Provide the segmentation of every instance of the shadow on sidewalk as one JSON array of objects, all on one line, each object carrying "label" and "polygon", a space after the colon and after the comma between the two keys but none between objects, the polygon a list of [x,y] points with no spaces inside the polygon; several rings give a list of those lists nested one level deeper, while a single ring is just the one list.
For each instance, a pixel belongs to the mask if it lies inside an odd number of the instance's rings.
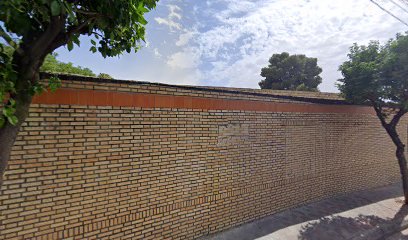
[{"label": "shadow on sidewalk", "polygon": [[[314,240],[325,239],[323,240],[344,239],[351,238],[347,235],[347,231],[343,232],[344,237],[340,236],[337,238],[332,237],[340,234],[334,230],[341,228],[345,229],[349,228],[360,229],[371,229],[375,226],[393,224],[395,225],[400,223],[408,213],[407,207],[402,207],[392,219],[384,219],[374,215],[360,216],[352,218],[337,216],[330,216],[353,209],[361,207],[385,200],[400,197],[402,194],[400,182],[374,189],[353,192],[311,203],[293,209],[289,209],[237,227],[225,231],[201,238],[203,240],[251,240],[259,238],[264,239],[291,239]],[[275,234],[284,229],[288,229],[290,236]],[[295,229],[297,224],[305,224],[305,226],[299,226],[299,229]],[[329,226],[333,231],[326,231]],[[277,238],[274,236],[281,236]]]},{"label": "shadow on sidewalk", "polygon": [[[299,233],[299,240],[316,240],[339,239],[373,239],[373,237],[378,237],[382,240],[381,236],[385,232],[379,231],[377,235],[372,235],[361,237],[360,233],[365,233],[368,231],[375,229],[392,229],[397,230],[397,235],[393,235],[393,239],[408,239],[408,236],[399,233],[398,228],[404,219],[408,214],[408,206],[402,206],[392,219],[384,219],[374,215],[360,215],[354,218],[350,217],[335,216],[323,217],[302,227],[301,231]],[[340,231],[343,229],[347,231]]]}]

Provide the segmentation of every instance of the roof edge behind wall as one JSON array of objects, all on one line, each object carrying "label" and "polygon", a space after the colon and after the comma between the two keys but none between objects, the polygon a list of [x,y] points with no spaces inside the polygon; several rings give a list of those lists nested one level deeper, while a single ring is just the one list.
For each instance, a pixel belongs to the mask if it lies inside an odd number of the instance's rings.
[{"label": "roof edge behind wall", "polygon": [[52,76],[56,76],[62,80],[71,81],[87,82],[104,83],[126,84],[133,85],[149,85],[183,89],[210,92],[215,92],[235,94],[239,94],[264,97],[272,97],[278,99],[292,100],[295,101],[313,103],[319,104],[340,105],[354,105],[345,101],[346,100],[329,99],[314,97],[293,96],[287,95],[281,95],[270,93],[252,92],[248,92],[249,89],[235,88],[230,88],[226,89],[201,86],[179,85],[174,85],[162,83],[149,82],[145,81],[124,80],[112,79],[106,79],[94,77],[82,76],[78,75],[60,74],[43,72],[39,74],[41,79],[46,79]]}]

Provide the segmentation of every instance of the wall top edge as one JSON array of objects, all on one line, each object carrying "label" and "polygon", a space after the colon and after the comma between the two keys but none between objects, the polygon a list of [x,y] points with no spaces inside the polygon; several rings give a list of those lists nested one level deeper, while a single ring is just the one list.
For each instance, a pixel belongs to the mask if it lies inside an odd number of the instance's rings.
[{"label": "wall top edge", "polygon": [[40,77],[42,79],[46,79],[52,76],[58,76],[61,80],[70,81],[104,83],[139,85],[155,86],[176,89],[180,89],[201,92],[207,92],[235,94],[279,99],[310,103],[334,105],[354,105],[347,102],[335,93],[319,93],[305,92],[301,93],[294,91],[266,90],[257,89],[237,88],[218,87],[202,86],[180,85],[172,85],[170,84],[130,80],[106,79],[77,75],[58,74],[42,72]]}]

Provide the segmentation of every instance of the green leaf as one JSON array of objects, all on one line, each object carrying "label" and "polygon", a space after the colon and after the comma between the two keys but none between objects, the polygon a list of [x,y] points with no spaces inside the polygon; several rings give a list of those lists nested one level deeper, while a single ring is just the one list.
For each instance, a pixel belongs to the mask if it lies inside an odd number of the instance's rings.
[{"label": "green leaf", "polygon": [[93,46],[90,48],[90,52],[91,50],[94,54],[97,50],[96,48],[97,47]]},{"label": "green leaf", "polygon": [[11,124],[15,126],[18,122],[18,118],[14,115],[11,115],[13,116],[7,117],[7,118],[10,123]]},{"label": "green leaf", "polygon": [[61,80],[57,77],[51,77],[49,80],[49,87],[51,92],[55,92],[60,86],[61,88]]},{"label": "green leaf", "polygon": [[68,13],[68,20],[70,23],[74,23],[76,21],[76,17],[73,11],[72,10],[72,5],[74,4],[70,3],[69,3],[66,1],[63,2],[63,6],[64,10]]},{"label": "green leaf", "polygon": [[76,20],[76,19],[75,15],[71,12],[69,12],[69,18],[68,19],[70,23],[74,23]]},{"label": "green leaf", "polygon": [[74,42],[70,41],[67,43],[67,47],[70,52],[73,48],[73,43]]},{"label": "green leaf", "polygon": [[40,95],[38,94],[42,94],[44,90],[45,90],[43,85],[37,85],[33,87],[33,89],[34,93]]},{"label": "green leaf", "polygon": [[15,85],[14,82],[10,81],[6,81],[5,85],[6,83],[6,88],[9,89],[14,89]]},{"label": "green leaf", "polygon": [[144,7],[143,2],[140,2],[138,6],[137,11],[142,12],[140,13],[145,13],[149,11],[148,9]]},{"label": "green leaf", "polygon": [[9,101],[11,106],[14,107],[16,106],[16,101],[14,99],[10,98]]},{"label": "green leaf", "polygon": [[52,1],[50,6],[51,10],[51,14],[52,16],[56,16],[60,15],[61,11],[61,7],[59,2],[55,0],[56,1]]},{"label": "green leaf", "polygon": [[3,108],[3,115],[7,117],[9,117],[13,116],[14,112],[15,114],[15,109],[9,106],[7,106]]},{"label": "green leaf", "polygon": [[145,18],[143,16],[139,16],[138,20],[141,24],[146,25],[148,23],[146,19],[145,21]]},{"label": "green leaf", "polygon": [[76,44],[78,46],[80,46],[80,42],[79,37],[78,35],[74,35],[72,38],[72,42]]},{"label": "green leaf", "polygon": [[1,116],[0,119],[0,128],[2,128],[4,126],[5,122],[6,122],[4,117]]},{"label": "green leaf", "polygon": [[96,45],[96,42],[92,39],[91,38],[91,43],[92,45]]}]

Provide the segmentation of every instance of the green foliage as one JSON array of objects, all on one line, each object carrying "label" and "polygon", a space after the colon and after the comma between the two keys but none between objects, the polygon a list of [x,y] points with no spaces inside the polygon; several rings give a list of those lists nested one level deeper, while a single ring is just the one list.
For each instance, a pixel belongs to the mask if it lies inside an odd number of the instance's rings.
[{"label": "green foliage", "polygon": [[61,85],[61,80],[57,77],[50,77],[48,87],[49,87],[51,92],[55,92]]},{"label": "green foliage", "polygon": [[113,79],[109,74],[105,73],[101,73],[96,77],[100,78],[107,79]]},{"label": "green foliage", "polygon": [[269,61],[269,66],[261,69],[261,76],[266,78],[259,82],[259,86],[263,89],[289,90],[302,91],[318,91],[318,86],[322,80],[319,74],[323,71],[317,64],[317,59],[307,57],[304,55],[290,55],[285,52],[278,54],[273,54]]},{"label": "green foliage", "polygon": [[68,47],[72,48],[74,43],[79,45],[78,37],[81,34],[93,35],[99,41],[94,43],[96,48],[104,57],[109,56],[115,56],[125,51],[130,52],[132,48],[138,50],[140,40],[144,40],[145,26],[147,22],[144,17],[144,14],[155,7],[157,0],[100,0],[96,1],[92,0],[78,0],[74,1],[54,0],[9,0],[0,2],[0,19],[8,31],[24,39],[40,37],[46,30],[49,25],[58,18],[62,19],[64,23],[63,28],[69,35],[70,39],[67,43]]},{"label": "green foliage", "polygon": [[41,71],[55,73],[60,73],[73,74],[87,76],[95,77],[96,75],[92,70],[88,68],[84,68],[80,66],[75,66],[71,63],[65,63],[57,60],[56,57],[58,56],[55,52],[54,54],[48,55],[45,59],[43,64],[40,69]]},{"label": "green foliage", "polygon": [[400,108],[407,109],[408,103],[408,36],[399,34],[395,39],[390,39],[386,44],[381,45],[376,41],[370,42],[367,46],[354,44],[350,49],[348,56],[349,60],[343,63],[339,68],[343,76],[339,81],[338,88],[346,99],[351,102],[360,104],[369,103],[379,107],[386,105]]},{"label": "green foliage", "polygon": [[[39,70],[43,72],[55,73],[70,74],[86,76],[95,77],[96,75],[91,69],[84,67],[78,66],[74,66],[73,63],[66,63],[62,62],[57,59],[58,55],[57,53],[53,53],[46,56],[42,65]],[[4,53],[8,55],[6,56],[10,59],[12,59],[13,48],[9,46],[4,46],[0,43],[0,46],[4,47]],[[108,74],[105,75],[109,76]]]},{"label": "green foliage", "polygon": [[[16,78],[15,72],[12,68],[11,64],[11,59],[10,55],[2,44],[0,44],[0,109],[2,109],[2,113],[0,115],[0,128],[5,124],[7,119],[12,125],[16,125],[16,120],[13,116],[15,111],[15,103],[14,99],[8,97],[16,92],[15,86]],[[10,98],[8,102],[5,101]]]},{"label": "green foliage", "polygon": [[[87,35],[92,45],[90,51],[99,53],[104,57],[116,56],[124,52],[137,51],[144,40],[146,20],[143,15],[154,8],[158,0],[73,0],[0,0],[0,36],[11,49],[11,53],[5,48],[4,44],[0,44],[0,109],[14,109],[9,101],[17,99],[13,97],[21,94],[40,94],[45,88],[33,77],[22,79],[27,74],[22,72],[28,69],[34,71],[33,76],[39,72],[41,64],[45,60],[42,71],[71,73],[91,76],[95,76],[88,68],[75,67],[70,63],[61,63],[56,60],[54,55],[50,55],[56,48],[66,45],[69,51],[80,44],[79,35]],[[5,110],[0,118],[0,125],[4,125],[5,118],[12,124],[17,120],[10,116],[11,110]],[[29,66],[25,69],[17,65],[15,59],[26,59]],[[58,80],[50,80],[49,85],[52,91],[58,85]]]},{"label": "green foliage", "polygon": [[11,99],[9,99],[9,104],[5,106],[2,110],[2,112],[4,116],[12,125],[16,125],[18,121],[17,117],[14,114],[16,110],[15,108],[16,104],[15,100]]}]

